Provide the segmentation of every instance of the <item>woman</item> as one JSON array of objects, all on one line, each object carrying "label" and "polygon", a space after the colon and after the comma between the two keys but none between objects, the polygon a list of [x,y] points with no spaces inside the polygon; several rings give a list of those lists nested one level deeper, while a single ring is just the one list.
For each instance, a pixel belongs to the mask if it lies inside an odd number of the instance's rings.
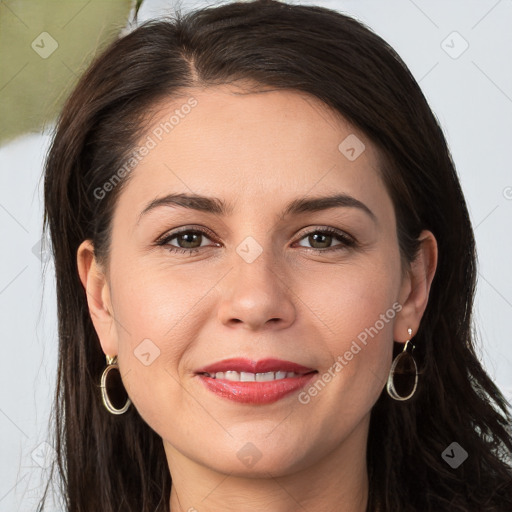
[{"label": "woman", "polygon": [[45,225],[50,231],[56,267],[60,344],[56,416],[56,447],[68,511],[349,511],[507,511],[512,509],[510,416],[506,402],[474,354],[471,326],[476,269],[475,243],[465,201],[443,133],[409,70],[388,44],[361,23],[325,8],[261,0],[213,7],[168,20],[148,22],[111,45],[86,72],[64,107],[47,160],[45,187]]}]

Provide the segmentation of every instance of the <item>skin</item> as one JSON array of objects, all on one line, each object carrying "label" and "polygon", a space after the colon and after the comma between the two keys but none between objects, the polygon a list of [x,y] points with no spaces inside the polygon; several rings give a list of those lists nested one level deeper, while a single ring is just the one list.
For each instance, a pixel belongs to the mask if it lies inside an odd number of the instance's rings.
[{"label": "skin", "polygon": [[[171,511],[254,511],[295,512],[299,510],[360,512],[367,509],[368,483],[365,458],[370,412],[386,383],[392,359],[393,340],[404,343],[410,327],[415,335],[424,312],[437,262],[437,244],[431,232],[423,231],[418,258],[405,270],[401,265],[393,204],[379,175],[379,155],[369,139],[317,99],[297,91],[245,92],[233,85],[187,90],[199,103],[138,164],[120,195],[114,214],[109,268],[103,268],[94,257],[90,240],[83,241],[77,253],[79,274],[87,295],[92,319],[105,354],[117,355],[123,383],[134,405],[147,424],[161,436],[173,482],[170,500]],[[207,391],[195,373],[198,368],[230,357],[278,358],[299,363],[325,374],[364,329],[371,326],[397,302],[402,308],[307,404],[301,403],[296,392],[270,405],[238,404]],[[234,207],[228,216],[163,205],[138,218],[148,203],[169,193],[191,193],[220,198]],[[375,214],[375,221],[360,208],[340,207],[283,217],[280,212],[293,199],[328,195],[344,192],[365,204]],[[158,237],[184,226],[209,228],[213,236],[175,237],[164,246],[154,245]],[[352,133],[366,144],[363,153],[352,162],[339,150],[338,145]],[[188,97],[161,102],[155,110],[154,125],[141,140],[185,102]],[[235,249],[249,236],[260,245],[262,253],[249,264]],[[356,247],[349,247],[336,237],[315,239],[308,237],[329,226],[357,239]],[[236,454],[250,442],[262,457],[249,468]],[[146,339],[152,357],[160,350],[150,365],[142,364],[133,351]],[[189,254],[170,253],[169,246],[187,248],[195,244],[200,251]]]}]

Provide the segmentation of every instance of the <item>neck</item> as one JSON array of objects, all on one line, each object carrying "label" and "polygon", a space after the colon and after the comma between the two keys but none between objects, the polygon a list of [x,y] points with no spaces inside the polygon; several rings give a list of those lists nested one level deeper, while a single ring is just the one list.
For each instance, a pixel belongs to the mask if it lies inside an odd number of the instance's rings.
[{"label": "neck", "polygon": [[168,443],[163,441],[173,482],[170,498],[170,508],[171,512],[250,512],[264,511],[281,512],[365,512],[367,507],[368,493],[368,481],[366,459],[367,425],[366,428],[358,428],[337,448],[301,470],[273,474],[269,472],[250,477],[238,476],[234,473],[222,473],[188,458],[176,450]]}]

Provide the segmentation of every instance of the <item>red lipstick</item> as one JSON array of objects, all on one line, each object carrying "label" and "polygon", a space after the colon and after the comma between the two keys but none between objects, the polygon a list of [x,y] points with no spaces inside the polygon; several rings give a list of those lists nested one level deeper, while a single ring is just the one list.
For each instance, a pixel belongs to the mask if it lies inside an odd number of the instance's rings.
[{"label": "red lipstick", "polygon": [[298,390],[307,384],[318,371],[293,362],[275,359],[265,359],[257,361],[241,358],[228,359],[200,368],[196,373],[207,389],[220,396],[241,403],[264,404],[272,403]]}]

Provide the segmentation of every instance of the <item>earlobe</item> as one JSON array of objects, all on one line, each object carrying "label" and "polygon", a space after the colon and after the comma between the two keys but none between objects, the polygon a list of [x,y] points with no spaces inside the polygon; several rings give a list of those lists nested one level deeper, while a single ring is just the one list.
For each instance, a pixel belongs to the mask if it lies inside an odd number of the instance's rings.
[{"label": "earlobe", "polygon": [[77,264],[79,276],[85,291],[90,315],[102,347],[105,354],[113,355],[118,353],[115,326],[113,320],[112,307],[110,301],[110,295],[108,283],[105,274],[98,264],[94,254],[94,248],[91,240],[85,240],[79,247],[77,251]]},{"label": "earlobe", "polygon": [[418,330],[421,319],[427,306],[431,287],[437,267],[438,255],[437,241],[431,231],[425,230],[419,236],[420,246],[416,258],[412,261],[406,278],[404,278],[401,289],[402,305],[402,309],[397,317],[394,328],[394,340],[401,342],[407,342],[408,330],[410,327],[414,333]]}]

